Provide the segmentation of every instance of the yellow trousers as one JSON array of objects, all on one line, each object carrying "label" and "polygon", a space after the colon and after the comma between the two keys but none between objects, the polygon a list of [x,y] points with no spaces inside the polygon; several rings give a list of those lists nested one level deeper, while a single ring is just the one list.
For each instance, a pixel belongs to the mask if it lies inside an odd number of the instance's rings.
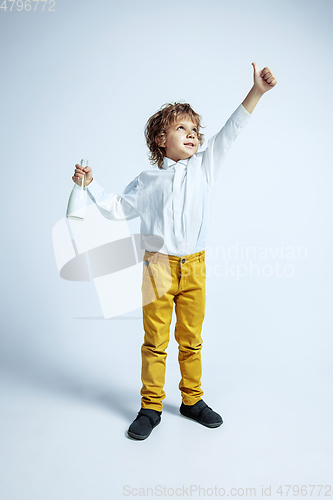
[{"label": "yellow trousers", "polygon": [[206,292],[206,276],[205,251],[179,257],[146,250],[143,263],[142,294],[142,301],[144,336],[144,342],[141,349],[142,359],[142,369],[141,407],[162,411],[163,405],[162,401],[165,397],[164,391],[166,360],[167,355],[166,351],[169,341],[169,334],[174,302],[176,315],[175,338],[178,343],[178,359],[180,367],[181,377],[179,385],[183,403],[187,405],[192,405],[202,398],[201,379],[202,370],[201,357],[202,340],[201,335],[202,325],[205,314]]}]

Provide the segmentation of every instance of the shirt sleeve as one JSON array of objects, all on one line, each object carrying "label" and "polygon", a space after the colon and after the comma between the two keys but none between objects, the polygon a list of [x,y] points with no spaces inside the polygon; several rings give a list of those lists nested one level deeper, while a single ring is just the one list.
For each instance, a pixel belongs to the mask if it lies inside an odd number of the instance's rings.
[{"label": "shirt sleeve", "polygon": [[122,194],[107,193],[98,183],[95,179],[87,186],[88,195],[96,204],[99,210],[103,216],[111,220],[116,221],[130,220],[140,216],[136,209],[139,190],[139,176],[138,176],[127,185]]},{"label": "shirt sleeve", "polygon": [[203,171],[210,189],[211,189],[215,183],[225,158],[231,146],[231,145],[238,135],[248,122],[252,115],[246,110],[241,103],[233,113],[219,132],[209,139],[206,150],[203,151],[202,165]]}]

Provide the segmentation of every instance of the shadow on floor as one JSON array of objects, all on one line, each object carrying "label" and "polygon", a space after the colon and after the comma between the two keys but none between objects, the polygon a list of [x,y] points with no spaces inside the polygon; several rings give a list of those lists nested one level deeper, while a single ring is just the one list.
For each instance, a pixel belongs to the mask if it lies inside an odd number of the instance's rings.
[{"label": "shadow on floor", "polygon": [[[66,397],[78,400],[90,405],[93,404],[105,408],[108,412],[121,417],[130,423],[137,415],[141,406],[141,397],[139,392],[128,388],[122,389],[116,386],[113,382],[109,382],[91,379],[87,379],[87,375],[82,373],[68,370],[68,367],[62,367],[55,364],[54,361],[49,363],[46,368],[44,364],[39,366],[35,359],[35,366],[21,366],[15,368],[13,364],[2,376],[2,380],[10,384],[11,381],[21,386],[53,394],[58,397]],[[180,415],[178,406],[163,401],[163,411],[178,416]]]},{"label": "shadow on floor", "polygon": [[[47,367],[43,366],[39,366],[35,363],[34,367],[29,366],[11,367],[2,373],[2,381],[9,385],[13,384],[54,395],[57,397],[75,399],[89,405],[93,404],[104,408],[111,413],[122,417],[128,421],[132,421],[135,417],[140,407],[140,396],[131,389],[127,389],[123,390],[119,388],[112,382],[101,381],[97,379],[98,373],[95,379],[87,379],[87,375],[82,373],[68,370],[68,367],[57,366],[53,363]],[[135,406],[139,406],[137,412]]]}]

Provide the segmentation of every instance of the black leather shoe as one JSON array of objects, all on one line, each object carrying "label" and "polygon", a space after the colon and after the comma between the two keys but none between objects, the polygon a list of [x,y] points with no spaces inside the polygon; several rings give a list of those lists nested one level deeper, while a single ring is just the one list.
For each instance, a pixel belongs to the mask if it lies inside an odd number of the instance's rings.
[{"label": "black leather shoe", "polygon": [[217,413],[212,410],[203,400],[199,400],[198,402],[193,405],[185,405],[183,402],[180,407],[180,413],[184,416],[192,419],[200,423],[205,426],[212,428],[220,426],[223,422],[222,417]]},{"label": "black leather shoe", "polygon": [[129,436],[135,439],[142,440],[147,438],[155,427],[161,422],[161,412],[151,409],[141,408],[136,418],[129,427],[127,432]]}]

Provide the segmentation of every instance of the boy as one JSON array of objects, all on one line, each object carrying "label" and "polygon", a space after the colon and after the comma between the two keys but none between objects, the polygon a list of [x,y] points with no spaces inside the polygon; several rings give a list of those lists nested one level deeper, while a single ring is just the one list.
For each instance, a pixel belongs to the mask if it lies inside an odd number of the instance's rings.
[{"label": "boy", "polygon": [[141,349],[142,357],[142,369],[141,408],[128,430],[128,435],[135,439],[143,440],[149,436],[153,428],[160,423],[163,405],[166,359],[166,350],[169,340],[169,332],[174,302],[176,315],[175,337],[179,345],[179,364],[182,377],[179,386],[182,395],[181,414],[211,429],[223,424],[222,417],[204,402],[201,386],[201,332],[205,309],[205,245],[208,223],[208,198],[228,150],[238,134],[247,123],[256,105],[263,94],[276,85],[277,81],[267,66],[260,73],[257,64],[252,62],[254,73],[254,85],[242,103],[231,116],[221,130],[211,138],[205,151],[197,153],[198,148],[203,142],[203,136],[200,132],[200,116],[187,104],[176,103],[165,105],[147,121],[145,135],[152,165],[157,164],[159,168],[143,171],[129,184],[121,195],[107,194],[93,178],[91,168],[76,165],[73,181],[79,183],[85,172],[89,195],[96,204],[103,215],[113,220],[123,220],[141,216],[141,232],[145,247],[142,282],[144,341]]}]

